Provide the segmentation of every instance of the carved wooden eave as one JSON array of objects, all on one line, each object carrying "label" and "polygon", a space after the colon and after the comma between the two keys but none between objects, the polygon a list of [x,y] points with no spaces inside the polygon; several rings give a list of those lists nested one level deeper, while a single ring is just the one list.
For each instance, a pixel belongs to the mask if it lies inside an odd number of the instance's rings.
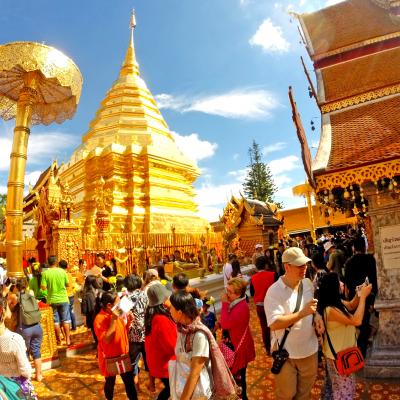
[{"label": "carved wooden eave", "polygon": [[34,213],[34,209],[37,207],[40,196],[40,192],[42,188],[47,186],[51,180],[51,176],[55,177],[58,173],[59,168],[56,160],[53,160],[51,165],[44,171],[42,173],[39,177],[33,188],[31,188],[27,196],[25,196],[23,206],[23,218],[25,222],[31,219]]},{"label": "carved wooden eave", "polygon": [[227,205],[224,209],[223,215],[220,219],[221,222],[226,224],[231,228],[229,229],[233,229],[236,227],[240,224],[242,220],[241,215],[242,217],[243,207],[243,202],[242,202],[238,204],[236,203],[234,198],[232,196],[232,199]]},{"label": "carved wooden eave", "polygon": [[243,196],[242,198],[244,207],[251,216],[254,216],[255,208],[255,206],[251,206],[247,200]]}]

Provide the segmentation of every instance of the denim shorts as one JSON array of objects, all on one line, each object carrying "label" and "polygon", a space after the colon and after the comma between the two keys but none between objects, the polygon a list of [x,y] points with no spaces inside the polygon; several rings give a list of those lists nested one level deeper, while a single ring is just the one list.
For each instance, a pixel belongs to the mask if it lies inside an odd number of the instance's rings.
[{"label": "denim shorts", "polygon": [[66,303],[61,303],[51,304],[53,311],[54,324],[59,325],[61,321],[61,323],[71,323],[70,315],[69,302],[64,302]]},{"label": "denim shorts", "polygon": [[28,355],[31,354],[34,360],[41,358],[41,347],[43,335],[43,331],[40,323],[39,323],[29,326],[22,325],[21,334],[25,341],[26,346]]}]

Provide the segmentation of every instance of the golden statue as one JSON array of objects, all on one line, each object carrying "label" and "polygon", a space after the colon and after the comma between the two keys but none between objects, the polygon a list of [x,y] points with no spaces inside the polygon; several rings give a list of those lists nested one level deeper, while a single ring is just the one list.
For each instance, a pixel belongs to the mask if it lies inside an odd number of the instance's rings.
[{"label": "golden statue", "polygon": [[146,269],[146,251],[143,245],[141,243],[140,247],[134,249],[136,261],[136,271],[137,275],[142,276],[144,272]]},{"label": "golden statue", "polygon": [[125,276],[128,274],[127,263],[129,256],[127,251],[123,244],[123,240],[119,239],[117,241],[117,248],[115,252],[114,256],[117,262],[117,268],[118,274]]}]

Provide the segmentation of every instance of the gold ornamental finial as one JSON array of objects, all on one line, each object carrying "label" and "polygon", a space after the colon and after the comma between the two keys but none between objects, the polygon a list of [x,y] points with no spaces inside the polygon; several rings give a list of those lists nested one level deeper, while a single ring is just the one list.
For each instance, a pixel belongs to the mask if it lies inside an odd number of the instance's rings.
[{"label": "gold ornamental finial", "polygon": [[135,10],[132,10],[131,15],[130,24],[130,28],[131,32],[130,41],[122,67],[120,72],[120,76],[124,76],[133,74],[135,75],[139,75],[139,67],[136,59],[134,47],[134,41],[133,36],[136,25],[136,21]]},{"label": "gold ornamental finial", "polygon": [[132,36],[133,34],[133,30],[135,29],[136,25],[136,20],[135,11],[133,8],[131,14],[130,27],[132,31]]}]

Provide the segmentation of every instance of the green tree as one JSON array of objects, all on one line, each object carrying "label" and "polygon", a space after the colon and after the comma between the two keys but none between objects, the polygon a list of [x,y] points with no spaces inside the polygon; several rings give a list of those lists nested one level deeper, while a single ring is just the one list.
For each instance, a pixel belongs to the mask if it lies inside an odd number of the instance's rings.
[{"label": "green tree", "polygon": [[7,195],[5,194],[0,194],[0,218],[3,218],[5,215],[5,210],[7,199]]},{"label": "green tree", "polygon": [[249,170],[243,184],[244,192],[247,198],[259,200],[264,202],[275,203],[279,206],[282,206],[274,201],[274,196],[277,191],[277,187],[274,183],[272,175],[269,166],[262,161],[260,146],[253,140],[252,146],[249,148],[248,152],[250,160],[250,164],[248,166]]},{"label": "green tree", "polygon": [[5,212],[7,199],[7,195],[5,194],[0,194],[0,231],[4,231],[5,229]]}]

